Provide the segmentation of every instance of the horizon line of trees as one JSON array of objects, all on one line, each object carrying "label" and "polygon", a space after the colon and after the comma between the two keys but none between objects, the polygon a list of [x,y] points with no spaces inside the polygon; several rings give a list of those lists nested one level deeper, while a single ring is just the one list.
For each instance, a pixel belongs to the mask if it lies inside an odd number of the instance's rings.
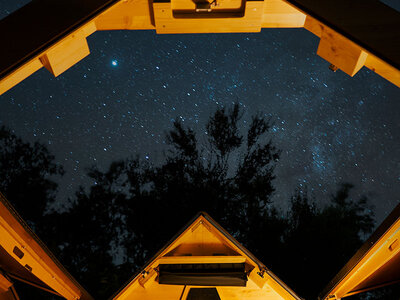
[{"label": "horizon line of trees", "polygon": [[[67,210],[59,211],[51,208],[56,198],[57,184],[52,178],[63,175],[64,171],[44,145],[37,142],[32,145],[23,141],[3,126],[0,130],[0,190],[34,230],[79,282],[97,299],[105,299],[113,293],[194,215],[199,211],[206,211],[297,293],[307,299],[317,299],[318,294],[362,244],[374,227],[374,217],[366,196],[356,200],[350,199],[349,194],[353,186],[343,182],[323,207],[306,189],[294,190],[287,214],[282,214],[273,203],[275,168],[279,162],[280,150],[276,148],[269,134],[272,122],[260,114],[253,116],[244,135],[238,124],[244,114],[236,103],[231,109],[219,108],[210,117],[206,125],[206,142],[200,142],[196,132],[176,120],[165,138],[171,150],[164,154],[164,161],[156,166],[133,156],[111,163],[108,169],[103,172],[95,168],[88,169],[88,175],[95,183],[87,190],[81,186],[66,204]],[[395,299],[396,290],[388,289],[382,292],[386,299]],[[378,294],[368,293],[353,299],[368,299]]]}]

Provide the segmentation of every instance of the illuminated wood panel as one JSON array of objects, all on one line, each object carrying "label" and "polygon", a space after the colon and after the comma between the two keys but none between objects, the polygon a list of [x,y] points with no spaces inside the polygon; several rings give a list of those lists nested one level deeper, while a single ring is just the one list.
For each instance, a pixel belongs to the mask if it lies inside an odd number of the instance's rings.
[{"label": "illuminated wood panel", "polygon": [[355,44],[346,38],[327,27],[323,27],[322,31],[321,38],[317,52],[317,54],[323,58],[336,66],[342,70],[350,76],[354,76],[364,65],[368,55],[365,51]]},{"label": "illuminated wood panel", "polygon": [[[30,284],[68,299],[74,300],[78,299],[87,300],[92,299],[89,295],[71,276],[52,255],[46,247],[21,219],[4,197],[0,193],[0,260],[3,270],[7,276]],[[0,273],[0,296],[4,290],[6,295],[10,295],[10,289],[13,287],[7,283],[8,279]]]},{"label": "illuminated wood panel", "polygon": [[104,12],[95,19],[97,30],[138,30],[155,29],[152,10],[152,6],[150,1],[146,0],[128,0],[124,1],[121,1],[116,4]]},{"label": "illuminated wood panel", "polygon": [[49,70],[54,76],[58,76],[65,71],[85,57],[90,54],[89,48],[86,39],[86,37],[96,31],[96,28],[94,22],[90,22],[72,34],[68,36],[53,46],[44,53],[39,59],[45,68]]},{"label": "illuminated wood panel", "polygon": [[[221,300],[301,300],[296,294],[270,271],[212,219],[206,213],[201,213],[188,225],[168,244],[161,249],[142,270],[116,294],[112,299],[119,300],[182,299],[187,299],[191,288],[215,288]],[[225,272],[223,281],[216,283],[217,275],[212,276],[210,285],[204,286],[176,284],[161,284],[159,278],[163,274],[160,265],[178,265],[185,267],[187,275],[192,264],[243,264],[247,278],[245,286],[233,286],[228,284],[224,285],[227,280]]]},{"label": "illuminated wood panel", "polygon": [[373,71],[397,86],[400,87],[400,70],[396,68],[384,61],[373,55],[368,55],[365,64],[366,67]]},{"label": "illuminated wood panel", "polygon": [[322,293],[320,297],[321,300],[338,299],[378,288],[384,286],[400,282],[400,204],[394,210],[350,260],[328,285]]},{"label": "illuminated wood panel", "polygon": [[86,0],[39,0],[33,1],[14,13],[0,21],[0,37],[10,42],[0,46],[0,94],[5,92],[44,66],[57,77],[90,53],[85,38],[97,30],[135,30],[152,29],[161,34],[190,33],[258,32],[263,28],[295,28],[304,27],[322,39],[316,48],[317,54],[352,77],[364,66],[400,87],[400,13],[376,0],[320,0],[272,0],[256,1],[234,0]]},{"label": "illuminated wood panel", "polygon": [[303,27],[305,21],[306,15],[299,10],[292,6],[286,2],[281,0],[269,0],[264,2],[264,8],[262,24],[262,28],[292,28]]},{"label": "illuminated wood panel", "polygon": [[174,14],[170,3],[153,3],[156,28],[157,33],[167,34],[176,33],[208,33],[212,32],[217,33],[242,32],[260,32],[263,13],[264,1],[247,1],[243,12],[216,12],[211,15],[207,13],[201,14],[196,13],[190,14]]},{"label": "illuminated wood panel", "polygon": [[379,58],[349,39],[333,30],[329,27],[310,16],[307,16],[304,24],[304,28],[313,33],[321,39],[317,52],[317,54],[349,75],[353,76],[364,66],[370,69],[397,86],[400,87],[400,70],[389,63]]}]

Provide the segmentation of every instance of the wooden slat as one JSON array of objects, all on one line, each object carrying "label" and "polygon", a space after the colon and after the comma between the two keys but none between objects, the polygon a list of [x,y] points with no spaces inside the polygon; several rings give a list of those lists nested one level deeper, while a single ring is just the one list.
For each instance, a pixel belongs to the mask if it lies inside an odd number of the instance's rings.
[{"label": "wooden slat", "polygon": [[67,299],[75,300],[78,299],[91,299],[90,295],[81,287],[76,282],[52,255],[44,245],[40,245],[41,242],[27,226],[16,214],[0,193],[0,245],[12,258],[24,268],[28,268],[31,273],[55,291]]},{"label": "wooden slat", "polygon": [[395,68],[386,62],[373,55],[368,55],[365,65],[367,67],[381,76],[399,87],[400,87],[400,70]]},{"label": "wooden slat", "polygon": [[334,299],[338,299],[387,284],[397,282],[400,278],[400,271],[399,267],[400,261],[400,205],[398,205],[389,215],[354,255],[331,281],[320,294],[319,298],[325,300]]},{"label": "wooden slat", "polygon": [[246,260],[246,258],[242,256],[165,256],[159,259],[158,258],[158,263],[161,264],[202,264],[223,263],[244,263]]},{"label": "wooden slat", "polygon": [[286,2],[282,0],[265,0],[264,5],[262,25],[263,28],[290,28],[303,27],[305,21],[306,15]]},{"label": "wooden slat", "polygon": [[152,11],[151,3],[147,0],[125,0],[127,1],[122,1],[116,4],[100,15],[96,19],[96,24],[97,30],[119,30],[123,29],[128,30],[138,30],[155,29]]},{"label": "wooden slat", "polygon": [[4,93],[25,79],[43,67],[43,63],[39,60],[39,56],[30,60],[20,67],[15,69],[4,77],[0,79],[0,95]]},{"label": "wooden slat", "polygon": [[[361,284],[365,280],[372,276],[374,273],[379,272],[379,269],[393,258],[400,253],[400,245],[390,248],[396,241],[400,240],[400,219],[393,226],[369,252],[347,276],[343,280],[332,293],[341,298],[352,292],[354,288]],[[395,264],[392,268],[399,268]]]}]

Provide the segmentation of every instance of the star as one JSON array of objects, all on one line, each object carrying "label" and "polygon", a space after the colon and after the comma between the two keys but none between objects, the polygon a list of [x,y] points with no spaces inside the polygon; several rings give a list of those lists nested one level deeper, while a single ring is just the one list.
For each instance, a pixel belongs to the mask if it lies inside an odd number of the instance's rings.
[{"label": "star", "polygon": [[114,60],[111,61],[111,65],[115,67],[118,65],[118,61],[114,59]]}]

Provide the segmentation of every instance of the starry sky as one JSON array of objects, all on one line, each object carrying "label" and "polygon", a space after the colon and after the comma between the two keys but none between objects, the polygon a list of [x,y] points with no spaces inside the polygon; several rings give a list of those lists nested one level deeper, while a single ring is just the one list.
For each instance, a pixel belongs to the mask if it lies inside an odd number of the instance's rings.
[{"label": "starry sky", "polygon": [[[44,142],[67,172],[60,182],[59,202],[71,197],[79,184],[86,186],[92,183],[86,175],[87,167],[95,166],[104,171],[112,161],[138,155],[156,164],[162,160],[162,152],[167,147],[164,142],[165,132],[170,129],[176,117],[202,134],[209,115],[217,108],[239,102],[245,112],[242,122],[244,129],[253,113],[261,112],[275,121],[270,136],[283,153],[276,169],[276,189],[275,200],[283,209],[296,188],[307,187],[321,203],[330,196],[341,182],[349,182],[355,185],[352,197],[369,196],[379,224],[400,201],[400,89],[364,67],[353,79],[340,71],[334,73],[328,69],[329,63],[316,55],[319,39],[305,29],[263,29],[261,33],[239,34],[157,35],[154,31],[116,31],[96,32],[87,39],[92,54],[56,78],[43,68],[0,97],[0,125],[6,125],[25,140]],[[5,0],[0,3],[0,19],[30,1],[24,0]],[[385,0],[388,5],[400,11],[400,0]]]}]

